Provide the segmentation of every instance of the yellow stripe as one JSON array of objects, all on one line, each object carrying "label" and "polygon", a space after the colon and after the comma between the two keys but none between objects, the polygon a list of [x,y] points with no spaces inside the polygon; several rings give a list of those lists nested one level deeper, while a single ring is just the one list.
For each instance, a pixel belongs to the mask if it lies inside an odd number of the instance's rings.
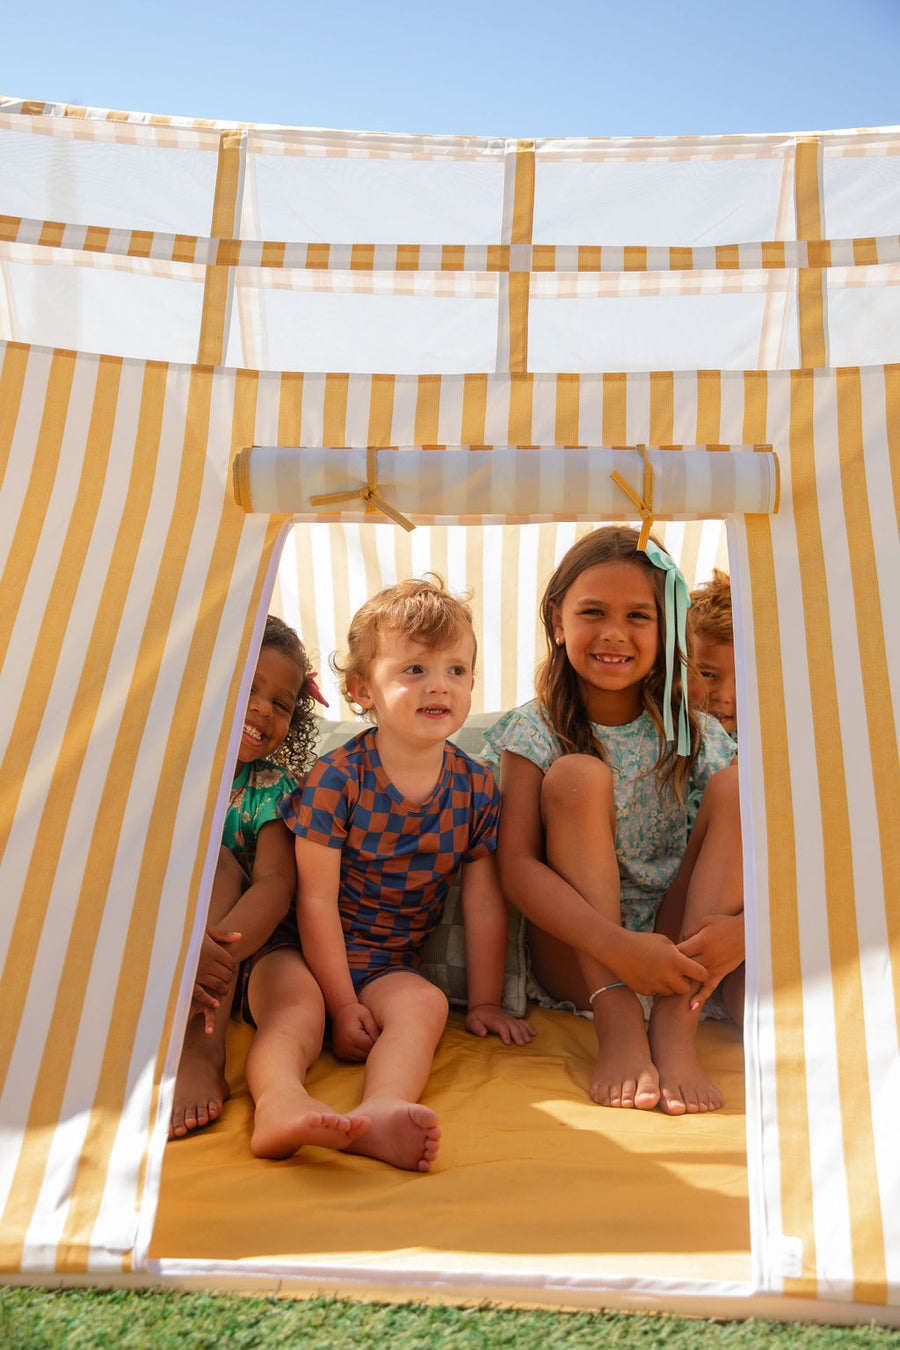
[{"label": "yellow stripe", "polygon": [[[770,895],[769,910],[779,1150],[781,1167],[781,1221],[783,1233],[802,1238],[805,1269],[815,1272],[816,1254],[812,1206],[813,1195],[807,1103],[806,1060],[802,1000],[796,846],[786,717],[783,697],[784,675],[770,519],[759,515],[745,517],[752,589],[751,593],[765,809],[767,855]],[[786,1293],[814,1297],[818,1287],[813,1273],[786,1282]]]},{"label": "yellow stripe", "polygon": [[[800,268],[798,276],[798,298],[801,364],[805,368],[820,368],[827,365],[827,350],[825,320],[825,274],[820,268]],[[800,240],[816,241],[822,239],[820,199],[819,157],[820,143],[816,137],[797,141],[795,164],[795,192],[797,235]]]},{"label": "yellow stripe", "polygon": [[[53,483],[56,475],[76,360],[74,352],[57,350],[52,356],[40,428],[37,440],[31,473],[0,584],[0,593],[6,600],[0,611],[0,654],[6,654],[16,614],[18,601],[24,590],[41,534],[47,503],[48,485]],[[12,820],[16,799],[7,799],[8,785],[5,781],[0,787],[0,819]]]},{"label": "yellow stripe", "polygon": [[346,419],[349,378],[347,374],[336,374],[326,375],[323,405],[323,446],[328,447],[343,447],[346,443]]},{"label": "yellow stripe", "polygon": [[[132,914],[115,1000],[116,1023],[107,1039],[99,1080],[105,1091],[92,1110],[60,1245],[60,1262],[70,1268],[84,1263],[102,1200],[102,1190],[97,1184],[95,1159],[109,1157],[126,1094],[134,1034],[142,1009],[153,938],[179,805],[178,794],[171,792],[171,782],[183,783],[187,775],[194,731],[199,722],[206,684],[197,674],[211,668],[218,634],[230,588],[236,554],[245,525],[243,514],[226,498],[209,558],[202,565],[208,577],[195,622],[180,687],[171,713],[164,761],[167,769],[159,781],[150,816],[155,825],[148,834],[139,871],[136,894],[139,899]],[[211,770],[203,820],[198,835],[179,960],[169,1002],[168,1033],[199,896],[200,880],[226,756],[241,671],[236,671]],[[198,508],[209,429],[211,383],[188,410],[183,471],[191,474],[192,482],[186,496],[184,525],[189,525]],[[231,449],[254,441],[258,373],[243,370],[236,375]],[[247,610],[241,648],[246,653],[268,559],[263,557],[256,572],[254,603]],[[179,540],[174,564],[181,576],[187,559],[187,545]],[[168,1035],[160,1043],[155,1082],[158,1086]],[[269,539],[274,542],[279,523],[269,522]]]},{"label": "yellow stripe", "polygon": [[[894,365],[885,368],[886,426],[891,466],[900,465],[900,366]],[[883,863],[886,880],[885,891],[885,912],[890,952],[895,953],[900,952],[900,885],[894,884],[888,885],[887,880],[893,873],[894,863],[892,859]],[[892,965],[898,1041],[900,1039],[900,961],[894,959]],[[900,522],[900,475],[895,472],[892,476],[894,495],[894,517]],[[900,834],[896,832],[890,842],[892,847],[896,847]],[[883,784],[879,774],[878,791]],[[881,840],[884,854],[885,841]]]},{"label": "yellow stripe", "polygon": [[[534,141],[522,140],[517,142],[513,214],[510,244],[532,244],[535,182],[535,164]],[[530,283],[530,273],[516,271],[509,274],[508,304],[509,308],[509,370],[519,374],[527,370],[528,358],[528,334]]]},{"label": "yellow stripe", "polygon": [[[201,327],[198,348],[198,363],[208,365],[220,365],[224,358],[230,272],[227,267],[212,263],[206,270]],[[217,171],[211,229],[211,237],[230,239],[236,234],[237,193],[240,176],[240,152],[242,132],[234,130],[223,130],[220,135]]]},{"label": "yellow stripe", "polygon": [[[900,770],[895,715],[891,700],[889,672],[863,453],[862,393],[859,370],[840,370],[835,373],[843,507],[846,520],[869,748],[876,805],[886,906],[897,907],[896,897],[900,888]],[[857,927],[852,892],[836,893],[842,904],[839,943],[832,945],[838,970],[836,984],[836,1014],[841,1046],[847,1049],[841,1100],[854,1102],[854,1111],[843,1113],[845,1153],[847,1157],[855,1280],[854,1297],[862,1302],[885,1302],[886,1278],[883,1223],[878,1192],[872,1124],[872,1106],[864,1030],[859,1010],[862,1006],[861,972],[848,957],[857,951]],[[856,1034],[845,1037],[843,1029],[849,1018]],[[871,897],[861,896],[860,903],[867,904]]]},{"label": "yellow stripe", "polygon": [[391,444],[395,375],[377,374],[372,376],[369,408],[368,445],[381,448]]},{"label": "yellow stripe", "polygon": [[465,445],[478,446],[485,444],[485,425],[488,378],[486,374],[473,374],[464,376],[463,401],[460,442]]},{"label": "yellow stripe", "polygon": [[[16,733],[7,747],[0,768],[3,796],[2,819],[12,821],[57,673],[61,634],[69,615],[94,527],[109,455],[121,363],[118,358],[100,358],[88,441],[69,524],[28,671],[22,683],[23,694],[16,715]],[[0,1048],[0,1082],[5,1079],[15,1035],[20,1022],[70,808],[90,734],[93,716],[85,717],[84,688],[78,689],[64,740],[65,753],[54,767],[52,788],[46,786],[46,804],[37,836],[40,842],[33,854],[23,892],[28,898],[27,909],[14,929],[2,975],[4,1018],[7,1033]],[[52,494],[54,480],[51,476],[42,484],[47,498]],[[99,696],[101,680],[93,690]]]},{"label": "yellow stripe", "polygon": [[413,438],[417,445],[430,446],[439,444],[440,409],[442,377],[436,374],[428,375],[418,376],[414,429]]},{"label": "yellow stripe", "polygon": [[555,443],[560,446],[578,446],[580,442],[580,376],[576,374],[559,374],[556,379]]},{"label": "yellow stripe", "polygon": [[[885,1278],[883,1247],[880,1260],[860,1249],[861,1233],[874,1225],[879,1239],[883,1239],[875,1178],[864,1023],[859,1015],[862,1001],[849,812],[833,652],[833,638],[817,494],[815,458],[811,442],[814,408],[814,377],[797,372],[792,378],[791,465],[794,507],[804,615],[823,842],[823,864],[836,1026],[841,1030],[836,1043],[839,1100],[855,1107],[842,1113],[844,1148],[854,1265],[854,1298],[876,1302]],[[796,1093],[795,1082],[785,1089]]]},{"label": "yellow stripe", "polygon": [[[137,692],[125,710],[106,782],[101,793],[68,955],[56,999],[53,1037],[47,1041],[22,1151],[0,1230],[19,1234],[11,1264],[17,1266],[21,1258],[21,1243],[36,1204],[50,1141],[45,1122],[58,1119],[93,950],[93,940],[100,926],[128,793],[127,765],[133,765],[145,721],[135,706],[153,691],[141,689],[147,675],[137,662],[132,687]],[[40,833],[41,847],[32,859],[25,888],[30,900],[26,913],[36,933],[40,933],[65,828],[94,723],[113,648],[121,620],[153,487],[165,385],[165,366],[147,365],[129,488],[94,625],[64,739],[67,756],[56,765]],[[10,1048],[19,1023],[37,939],[16,930],[9,957],[19,992],[3,1000]],[[6,1075],[8,1056],[6,1037],[0,1050],[0,1080]],[[105,454],[101,437],[93,449]]]},{"label": "yellow stripe", "polygon": [[532,428],[533,402],[533,376],[528,374],[510,376],[510,386],[508,444],[518,446],[528,446],[533,443]]},{"label": "yellow stripe", "polygon": [[30,348],[22,344],[9,343],[2,346],[2,365],[0,369],[0,488],[3,485],[21,405],[23,389]]},{"label": "yellow stripe", "polygon": [[720,440],[721,410],[721,371],[699,371],[697,376],[698,394],[697,444],[717,444]]},{"label": "yellow stripe", "polygon": [[39,245],[50,247],[58,247],[62,240],[65,229],[65,223],[54,221],[44,221],[42,225],[39,241]]},{"label": "yellow stripe", "polygon": [[742,443],[755,445],[765,442],[767,434],[768,396],[768,374],[763,371],[758,372],[745,372],[743,376],[744,396],[744,412],[742,432]]}]

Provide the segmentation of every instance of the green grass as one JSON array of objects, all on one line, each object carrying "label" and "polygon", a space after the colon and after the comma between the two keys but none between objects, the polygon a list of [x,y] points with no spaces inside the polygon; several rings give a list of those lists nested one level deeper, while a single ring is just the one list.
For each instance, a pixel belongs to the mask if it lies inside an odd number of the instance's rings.
[{"label": "green grass", "polygon": [[466,1309],[419,1305],[362,1303],[332,1298],[301,1300],[151,1291],[51,1290],[0,1286],[0,1348],[6,1350],[169,1350],[342,1350],[383,1346],[393,1350],[577,1350],[610,1347],[620,1350],[758,1350],[893,1350],[900,1347],[900,1329],[866,1326],[841,1328],[804,1323],[778,1323],[755,1320],[717,1322],[664,1315],[503,1310],[489,1307]]}]

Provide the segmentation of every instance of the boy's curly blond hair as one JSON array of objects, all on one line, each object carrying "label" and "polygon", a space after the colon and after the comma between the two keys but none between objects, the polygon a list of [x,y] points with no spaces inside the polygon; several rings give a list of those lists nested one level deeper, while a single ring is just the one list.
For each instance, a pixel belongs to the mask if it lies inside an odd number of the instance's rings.
[{"label": "boy's curly blond hair", "polygon": [[713,642],[724,645],[733,645],[734,640],[730,580],[729,575],[718,569],[714,569],[712,579],[691,592],[691,606],[687,613],[686,627],[689,641],[701,636]]},{"label": "boy's curly blond hair", "polygon": [[378,652],[380,634],[387,632],[399,632],[409,639],[432,649],[442,648],[452,642],[461,632],[471,635],[473,643],[473,672],[477,647],[471,610],[466,597],[457,597],[447,590],[441,577],[429,572],[425,577],[405,580],[383,589],[370,598],[354,615],[348,633],[346,658],[342,661],[333,656],[330,664],[341,680],[341,694],[351,706],[356,707],[349,685],[356,679],[365,679]]}]

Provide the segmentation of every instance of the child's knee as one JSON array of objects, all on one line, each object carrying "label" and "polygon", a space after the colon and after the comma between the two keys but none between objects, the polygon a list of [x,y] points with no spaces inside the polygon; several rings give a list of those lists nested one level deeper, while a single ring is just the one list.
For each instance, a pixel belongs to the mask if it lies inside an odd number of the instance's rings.
[{"label": "child's knee", "polygon": [[612,799],[613,789],[613,775],[609,766],[596,757],[583,754],[563,755],[551,764],[542,781],[541,804],[544,815],[559,809],[570,811],[574,803],[583,801],[587,798],[592,801]]},{"label": "child's knee", "polygon": [[446,1023],[449,1011],[449,1003],[447,997],[438,987],[421,977],[415,988],[413,996],[414,1008],[411,1013],[419,1023],[432,1029],[439,1035]]}]

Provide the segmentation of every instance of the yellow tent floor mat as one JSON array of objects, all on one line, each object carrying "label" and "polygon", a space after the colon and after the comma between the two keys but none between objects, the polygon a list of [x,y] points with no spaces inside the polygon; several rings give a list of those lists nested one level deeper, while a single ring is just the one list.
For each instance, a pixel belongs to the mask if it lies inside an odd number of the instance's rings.
[{"label": "yellow tent floor mat", "polygon": [[[702,1023],[698,1043],[703,1065],[725,1093],[725,1108],[709,1115],[670,1118],[658,1112],[621,1111],[596,1107],[585,1093],[594,1042],[591,1023],[568,1014],[531,1008],[528,1015],[539,1034],[527,1048],[467,1035],[460,1013],[452,1013],[423,1098],[440,1115],[442,1130],[441,1152],[431,1174],[412,1174],[364,1157],[311,1147],[287,1161],[256,1160],[249,1149],[252,1106],[241,1069],[251,1030],[233,1023],[229,1035],[229,1076],[233,1094],[215,1125],[166,1146],[157,1218],[149,1252],[150,1261],[242,1262],[260,1270],[351,1271],[354,1282],[384,1278],[393,1288],[407,1276],[412,1289],[433,1282],[505,1281],[525,1288],[559,1280],[741,1283],[751,1279],[741,1031],[729,1023]],[[324,1054],[308,1076],[309,1091],[343,1111],[359,1100],[363,1070]]]}]

